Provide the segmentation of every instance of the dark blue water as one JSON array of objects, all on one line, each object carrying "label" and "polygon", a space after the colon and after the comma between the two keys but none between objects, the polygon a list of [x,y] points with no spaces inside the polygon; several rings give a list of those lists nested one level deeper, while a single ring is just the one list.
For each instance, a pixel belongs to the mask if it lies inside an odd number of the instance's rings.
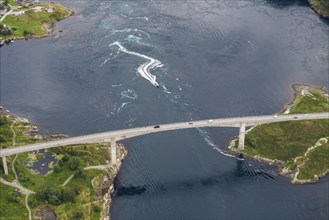
[{"label": "dark blue water", "polygon": [[[59,23],[52,37],[37,40],[19,41],[1,48],[1,104],[17,114],[28,117],[41,127],[43,133],[64,133],[76,135],[123,128],[194,119],[270,114],[280,111],[285,103],[289,101],[292,91],[290,86],[294,83],[306,83],[321,86],[328,86],[328,22],[319,18],[307,5],[306,1],[247,0],[243,1],[62,1],[76,10],[76,15]],[[316,184],[292,185],[289,179],[278,175],[275,167],[248,160],[241,161],[226,155],[226,148],[231,138],[238,134],[238,130],[233,128],[187,130],[154,134],[123,141],[129,151],[116,182],[117,189],[111,210],[111,218],[117,219],[328,219],[328,176]],[[148,60],[140,56],[146,56],[160,61],[164,66],[151,70],[161,87],[157,88],[137,73],[137,68]],[[120,51],[118,44],[126,49]]]}]

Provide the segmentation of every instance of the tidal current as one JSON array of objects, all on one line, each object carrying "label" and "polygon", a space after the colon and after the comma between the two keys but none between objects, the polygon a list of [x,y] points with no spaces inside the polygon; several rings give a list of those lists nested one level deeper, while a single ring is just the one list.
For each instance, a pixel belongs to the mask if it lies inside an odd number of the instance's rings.
[{"label": "tidal current", "polygon": [[[1,104],[15,114],[26,117],[39,126],[43,133],[65,133],[71,136],[125,128],[188,120],[270,114],[280,111],[292,96],[291,83],[304,83],[320,86],[328,86],[328,41],[329,21],[321,19],[310,8],[305,0],[246,0],[236,1],[175,0],[171,1],[57,1],[76,10],[76,15],[58,23],[53,35],[47,38],[16,42],[1,48]],[[116,181],[116,189],[111,210],[111,219],[328,219],[328,175],[315,184],[292,185],[289,179],[278,175],[275,167],[247,159],[239,160],[227,152],[226,148],[232,138],[238,134],[238,128],[211,128],[174,131],[147,135],[123,141],[129,152]]]}]

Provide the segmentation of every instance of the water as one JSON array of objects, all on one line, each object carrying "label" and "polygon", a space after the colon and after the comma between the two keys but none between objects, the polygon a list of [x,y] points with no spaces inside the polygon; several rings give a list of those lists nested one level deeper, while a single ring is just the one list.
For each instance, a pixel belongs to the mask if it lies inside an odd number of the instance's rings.
[{"label": "water", "polygon": [[[292,92],[290,85],[294,83],[306,83],[322,86],[328,86],[328,21],[322,20],[302,0],[290,1],[253,0],[237,1],[189,1],[63,1],[63,4],[74,8],[77,15],[58,23],[54,36],[37,40],[19,41],[1,48],[1,104],[17,114],[28,117],[41,127],[42,133],[67,133],[71,136],[109,130],[194,119],[270,114],[280,111],[289,100]],[[282,219],[328,219],[328,177],[323,178],[318,184],[292,185],[287,178],[278,176],[275,167],[248,160],[240,160],[229,155],[226,148],[231,138],[238,134],[238,128],[213,128],[175,131],[153,134],[123,141],[129,151],[116,182],[117,190],[110,213],[113,219]],[[149,71],[159,84],[159,89],[140,74],[139,69],[152,59],[162,63]],[[126,49],[120,50],[119,44]]]}]

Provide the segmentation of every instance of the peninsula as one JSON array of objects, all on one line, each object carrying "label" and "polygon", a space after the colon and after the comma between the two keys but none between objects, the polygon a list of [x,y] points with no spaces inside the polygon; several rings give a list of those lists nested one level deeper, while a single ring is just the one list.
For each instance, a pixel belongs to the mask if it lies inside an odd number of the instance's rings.
[{"label": "peninsula", "polygon": [[73,10],[67,8],[60,4],[52,2],[43,2],[27,0],[4,0],[0,2],[0,45],[11,42],[16,39],[41,38],[49,35],[54,27],[54,23],[61,20],[74,14]]},{"label": "peninsula", "polygon": [[[127,154],[127,151],[122,144],[117,144],[117,160],[116,165],[111,165],[109,147],[105,144],[98,144],[83,144],[38,151],[19,154],[8,157],[8,162],[9,172],[6,176],[3,171],[3,163],[0,163],[0,188],[1,192],[0,203],[0,216],[6,219],[29,219],[57,217],[59,219],[109,219],[109,212],[111,201],[111,195],[114,190],[114,180],[119,171],[122,161]],[[0,106],[0,148],[3,149],[9,146],[17,146],[66,138],[66,135],[39,135],[37,126],[31,125],[27,119],[14,116]]]},{"label": "peninsula", "polygon": [[[329,171],[329,119],[323,119],[321,120],[289,121],[258,125],[252,127],[247,131],[245,139],[245,148],[242,152],[237,150],[238,144],[238,140],[233,140],[229,147],[232,151],[241,153],[258,160],[280,165],[280,172],[291,177],[293,183],[309,183],[317,181],[321,177],[326,175]],[[283,111],[278,114],[289,114],[304,113],[305,117],[311,112],[329,112],[329,98],[324,88],[318,88],[302,84],[293,85],[294,94],[290,103],[284,107]]]}]

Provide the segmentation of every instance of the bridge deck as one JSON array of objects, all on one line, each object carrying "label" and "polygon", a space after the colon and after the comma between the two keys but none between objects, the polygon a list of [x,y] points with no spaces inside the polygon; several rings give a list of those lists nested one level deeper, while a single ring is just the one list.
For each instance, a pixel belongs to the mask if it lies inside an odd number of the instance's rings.
[{"label": "bridge deck", "polygon": [[203,127],[240,127],[242,123],[246,126],[251,126],[257,124],[261,124],[288,121],[304,120],[325,119],[329,119],[329,112],[325,112],[321,113],[298,114],[280,115],[275,115],[253,116],[246,117],[224,118],[203,120],[182,122],[166,124],[160,124],[156,126],[149,126],[111,131],[79,136],[70,138],[47,142],[3,149],[0,150],[0,157],[7,156],[19,153],[62,146],[73,145],[77,144],[90,143],[110,142],[114,137],[116,141],[142,135],[173,130]]}]

